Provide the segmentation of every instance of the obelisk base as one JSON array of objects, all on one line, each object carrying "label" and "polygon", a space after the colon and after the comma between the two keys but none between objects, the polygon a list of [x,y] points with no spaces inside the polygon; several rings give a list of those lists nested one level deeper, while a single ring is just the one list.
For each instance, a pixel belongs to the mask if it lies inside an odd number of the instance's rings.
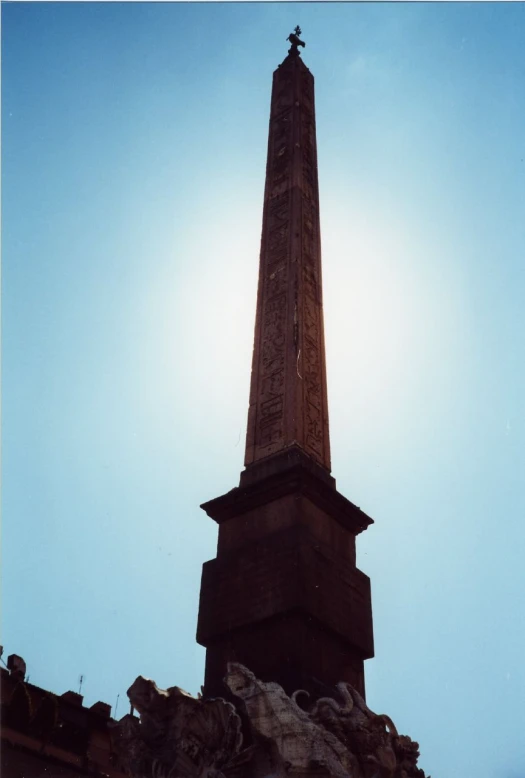
[{"label": "obelisk base", "polygon": [[217,558],[203,565],[197,640],[207,648],[205,694],[218,695],[224,693],[223,680],[229,662],[238,662],[251,668],[262,681],[277,681],[289,695],[301,687],[314,696],[322,696],[327,688],[339,681],[349,682],[364,696],[364,660],[374,656],[370,581],[355,565],[355,538],[372,520],[336,491],[332,477],[322,478],[302,461],[291,457],[288,469],[278,469],[260,478],[244,478],[245,485],[201,506],[219,525]]}]

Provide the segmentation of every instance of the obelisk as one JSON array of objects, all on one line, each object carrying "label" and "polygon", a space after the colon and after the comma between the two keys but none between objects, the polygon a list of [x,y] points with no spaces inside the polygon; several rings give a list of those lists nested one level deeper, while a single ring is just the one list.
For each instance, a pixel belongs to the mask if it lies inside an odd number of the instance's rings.
[{"label": "obelisk", "polygon": [[372,612],[369,580],[355,565],[355,537],[373,521],[337,491],[331,470],[323,322],[319,204],[313,77],[299,55],[299,28],[289,38],[292,48],[273,76],[255,330],[244,471],[237,488],[201,506],[219,525],[217,557],[203,566],[197,639],[206,649],[205,694],[223,695],[227,661],[241,662],[262,680],[279,682],[289,694],[300,687],[317,696],[339,681],[348,681],[364,694],[364,660],[373,656]]},{"label": "obelisk", "polygon": [[255,334],[245,461],[247,467],[296,445],[329,473],[330,463],[326,375],[323,329],[319,206],[313,77],[294,48],[275,73],[272,93]]}]

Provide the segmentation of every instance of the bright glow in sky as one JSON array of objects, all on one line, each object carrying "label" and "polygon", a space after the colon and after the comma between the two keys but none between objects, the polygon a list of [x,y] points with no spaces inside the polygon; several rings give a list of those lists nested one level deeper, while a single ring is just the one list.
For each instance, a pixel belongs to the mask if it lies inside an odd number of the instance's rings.
[{"label": "bright glow in sky", "polygon": [[215,555],[216,527],[197,506],[237,485],[243,461],[272,72],[286,54],[285,38],[298,22],[307,43],[303,58],[315,76],[332,463],[339,490],[377,521],[358,541],[358,565],[372,580],[376,656],[366,667],[368,703],[420,743],[424,771],[440,778],[521,778],[525,773],[524,713],[525,373],[525,93],[524,4],[21,4],[2,5],[3,373],[3,644],[26,659],[31,682],[59,693],[77,687],[81,673],[86,704],[119,699],[118,718],[126,712],[125,690],[139,673],[196,693],[202,683],[204,651],[194,643],[201,564]]}]

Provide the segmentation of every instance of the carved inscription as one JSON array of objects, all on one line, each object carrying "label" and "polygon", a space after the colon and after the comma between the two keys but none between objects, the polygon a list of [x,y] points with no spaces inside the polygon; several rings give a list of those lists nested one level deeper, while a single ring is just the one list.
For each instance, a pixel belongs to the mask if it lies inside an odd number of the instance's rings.
[{"label": "carved inscription", "polygon": [[271,264],[268,268],[268,272],[265,285],[268,298],[271,298],[286,291],[288,274],[287,273],[287,268],[285,263],[286,259],[284,255],[282,260]]},{"label": "carved inscription", "polygon": [[313,201],[303,197],[302,205],[303,217],[302,242],[303,242],[303,254],[304,262],[311,266],[316,266],[318,261],[317,252],[317,232],[318,216]]},{"label": "carved inscription", "polygon": [[316,178],[313,136],[313,129],[311,123],[307,122],[302,137],[303,160],[302,167],[303,189],[304,193],[308,199],[313,199],[316,192]]},{"label": "carved inscription", "polygon": [[320,285],[318,281],[319,268],[319,219],[317,201],[317,173],[315,159],[315,132],[313,118],[313,86],[305,77],[302,84],[303,92],[303,106],[301,114],[302,160],[302,210],[303,304],[303,328],[304,418],[304,444],[308,453],[323,461],[324,451],[322,377],[324,367],[322,360],[321,326],[320,319],[322,314],[321,307]]},{"label": "carved inscription", "polygon": [[271,162],[269,171],[270,175],[270,196],[273,197],[285,191],[288,185],[290,176],[292,159],[291,154],[292,120],[291,114],[288,113],[273,120],[270,127],[271,143],[270,148],[271,158]]},{"label": "carved inscription", "polygon": [[[301,436],[299,442],[310,455],[329,467],[329,444],[326,439],[326,406],[323,355],[320,268],[319,209],[318,203],[313,79],[302,63],[276,73],[272,100],[265,205],[261,254],[261,283],[262,297],[258,323],[259,332],[255,394],[251,414],[250,462],[275,453]],[[302,407],[287,407],[292,397],[302,395]],[[296,386],[303,389],[296,394]]]},{"label": "carved inscription", "polygon": [[321,457],[323,448],[322,417],[321,374],[322,368],[320,354],[319,339],[311,337],[312,329],[317,329],[312,317],[310,321],[312,325],[311,334],[307,333],[306,321],[303,343],[304,352],[303,365],[305,388],[304,404],[305,408],[305,442],[307,449],[312,449],[314,453]]},{"label": "carved inscription", "polygon": [[[270,130],[270,154],[268,190],[270,196],[266,205],[263,246],[261,260],[263,267],[262,282],[264,286],[259,390],[257,400],[257,414],[255,446],[264,457],[284,446],[284,389],[287,303],[286,296],[288,281],[288,265],[290,241],[290,199],[292,115],[288,112],[272,120]],[[290,91],[286,84],[279,93],[283,101]]]},{"label": "carved inscription", "polygon": [[256,447],[264,457],[282,447],[284,443],[284,385],[286,330],[286,294],[288,278],[288,265],[290,222],[290,194],[287,190],[291,162],[286,144],[281,146],[291,132],[291,123],[284,117],[281,122],[276,122],[274,141],[274,163],[271,168],[273,177],[270,190],[273,195],[267,203],[266,212],[266,234],[262,256],[264,289],[262,331],[262,342],[256,437]]},{"label": "carved inscription", "polygon": [[323,445],[322,418],[321,411],[313,405],[307,400],[305,404],[306,408],[305,420],[306,424],[306,450],[310,449],[320,458],[322,458],[323,450]]},{"label": "carved inscription", "polygon": [[267,446],[281,439],[283,433],[282,426],[283,404],[283,396],[272,398],[260,403],[260,446]]},{"label": "carved inscription", "polygon": [[270,200],[267,206],[266,218],[268,231],[265,249],[263,253],[262,260],[267,269],[265,276],[266,300],[285,291],[287,280],[287,261],[289,253],[290,193],[286,191]]},{"label": "carved inscription", "polygon": [[313,344],[317,344],[319,341],[318,311],[315,301],[310,295],[305,295],[303,302],[304,328],[305,338],[312,342]]},{"label": "carved inscription", "polygon": [[290,198],[289,183],[291,171],[290,141],[292,129],[291,115],[286,115],[272,121],[270,150],[273,155],[269,167],[270,178],[269,185],[270,197],[266,204],[265,221],[265,232],[261,260],[263,267],[262,281],[264,288],[260,366],[260,381],[257,402],[258,411],[255,444],[263,457],[284,446],[284,382],[286,335],[286,293],[288,281],[288,265],[290,238]]},{"label": "carved inscription", "polygon": [[256,440],[256,445],[264,449],[278,448],[283,443],[284,384],[285,350],[286,301],[285,293],[266,301],[263,322],[262,356],[260,393],[258,399],[258,418]]},{"label": "carved inscription", "polygon": [[287,245],[289,237],[288,226],[288,222],[286,221],[273,229],[268,236],[268,247],[270,255],[283,251]]},{"label": "carved inscription", "polygon": [[292,106],[293,98],[293,82],[289,79],[283,79],[278,82],[276,86],[276,93],[273,100],[272,111],[272,115],[277,115]]},{"label": "carved inscription", "polygon": [[309,73],[303,72],[301,75],[300,83],[301,87],[301,93],[303,104],[311,114],[313,113],[314,105],[314,94],[313,79]]},{"label": "carved inscription", "polygon": [[315,302],[320,302],[319,287],[317,280],[317,272],[311,267],[306,264],[303,268],[303,286],[305,293],[311,297]]},{"label": "carved inscription", "polygon": [[266,302],[263,320],[263,335],[262,358],[263,377],[272,373],[279,369],[284,368],[285,318],[286,320],[286,295],[285,294]]},{"label": "carved inscription", "polygon": [[271,199],[268,204],[268,212],[267,216],[268,220],[268,228],[270,231],[276,226],[278,226],[289,219],[290,196],[288,191]]},{"label": "carved inscription", "polygon": [[264,377],[262,383],[262,396],[269,399],[278,397],[283,394],[284,382],[284,371],[278,370],[273,373]]}]

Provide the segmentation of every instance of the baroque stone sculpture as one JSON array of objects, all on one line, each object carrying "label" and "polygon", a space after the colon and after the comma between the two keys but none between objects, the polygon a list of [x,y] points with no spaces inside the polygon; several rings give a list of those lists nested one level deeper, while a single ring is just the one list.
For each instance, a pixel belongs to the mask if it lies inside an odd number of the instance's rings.
[{"label": "baroque stone sculpture", "polygon": [[177,686],[161,691],[154,682],[139,676],[127,692],[132,706],[141,716],[126,715],[113,730],[115,750],[121,765],[132,778],[285,778],[289,776],[304,778],[427,778],[417,765],[419,744],[398,733],[389,716],[373,714],[357,691],[348,683],[337,684],[333,697],[323,697],[310,704],[308,692],[298,690],[290,698],[277,683],[259,681],[250,670],[238,663],[229,663],[224,694],[232,699],[192,697]]},{"label": "baroque stone sculpture", "polygon": [[304,48],[306,44],[299,38],[302,32],[300,27],[296,26],[293,32],[288,36],[287,40],[292,44],[290,49],[288,53],[292,55],[298,55],[299,53],[298,47],[300,46]]}]

